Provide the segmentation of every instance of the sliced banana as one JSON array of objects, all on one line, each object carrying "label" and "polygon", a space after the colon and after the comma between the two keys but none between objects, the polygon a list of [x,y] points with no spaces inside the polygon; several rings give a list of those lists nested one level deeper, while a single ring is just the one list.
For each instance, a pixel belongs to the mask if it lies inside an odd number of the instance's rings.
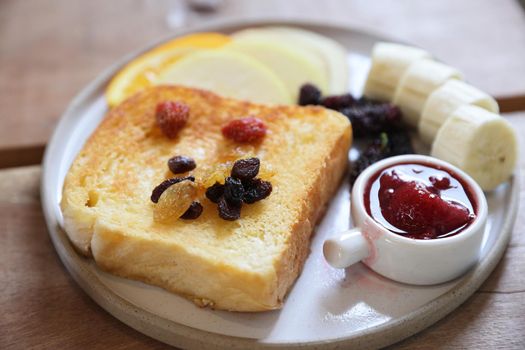
[{"label": "sliced banana", "polygon": [[434,139],[439,129],[446,120],[458,107],[469,104],[478,106],[494,113],[499,113],[499,108],[495,99],[486,93],[460,80],[450,80],[430,94],[424,106],[419,123],[419,134],[421,138],[426,144],[430,145]]},{"label": "sliced banana", "polygon": [[465,171],[476,180],[483,190],[490,191],[508,179],[513,172],[516,164],[518,148],[516,133],[508,121],[498,115],[477,106],[469,105],[464,105],[455,110],[439,130],[432,146],[431,155],[449,162]]},{"label": "sliced banana", "polygon": [[450,79],[462,79],[462,75],[457,69],[436,61],[428,59],[422,59],[411,64],[401,79],[394,96],[393,103],[399,106],[403,114],[403,119],[405,123],[413,127],[417,127],[423,107],[429,95],[436,89]]},{"label": "sliced banana", "polygon": [[249,56],[257,60],[266,66],[276,74],[286,85],[293,101],[298,101],[298,97],[300,88],[304,83],[311,83],[315,85],[322,91],[327,91],[328,83],[328,77],[323,67],[322,61],[315,55],[301,48],[292,48],[288,45],[274,41],[270,41],[265,39],[252,38],[236,38],[230,43],[225,46],[225,49],[236,51]]},{"label": "sliced banana", "polygon": [[372,52],[372,62],[365,87],[364,93],[367,97],[378,100],[391,101],[394,97],[396,88],[401,78],[408,67],[415,61],[425,58],[431,58],[431,56],[427,51],[414,47],[392,43],[380,42],[374,45]]}]

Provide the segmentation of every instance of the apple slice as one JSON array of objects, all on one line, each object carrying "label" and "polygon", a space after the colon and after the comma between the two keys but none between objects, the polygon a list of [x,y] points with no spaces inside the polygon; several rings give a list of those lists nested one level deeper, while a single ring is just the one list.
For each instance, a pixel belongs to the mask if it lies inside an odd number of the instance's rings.
[{"label": "apple slice", "polygon": [[280,42],[256,37],[250,38],[233,38],[233,41],[224,47],[250,56],[256,59],[265,65],[277,75],[285,83],[294,102],[298,100],[299,91],[301,86],[305,83],[312,83],[319,87],[320,90],[327,91],[328,79],[321,60],[315,55],[310,52],[299,47],[293,47]]},{"label": "apple slice", "polygon": [[198,88],[210,90],[222,96],[248,100],[261,103],[286,104],[292,104],[291,96],[282,80],[266,66],[250,56],[229,49],[218,49],[214,50],[204,50],[189,54],[159,73],[159,83],[168,84],[178,84]]},{"label": "apple slice", "polygon": [[287,45],[291,48],[300,48],[309,52],[315,55],[321,59],[324,69],[328,77],[328,94],[340,94],[348,91],[348,72],[347,51],[343,46],[334,40],[314,32],[302,29],[290,27],[271,26],[267,27],[241,30],[232,35],[233,38],[242,38],[246,39],[252,37],[265,39],[274,42],[278,42]]}]

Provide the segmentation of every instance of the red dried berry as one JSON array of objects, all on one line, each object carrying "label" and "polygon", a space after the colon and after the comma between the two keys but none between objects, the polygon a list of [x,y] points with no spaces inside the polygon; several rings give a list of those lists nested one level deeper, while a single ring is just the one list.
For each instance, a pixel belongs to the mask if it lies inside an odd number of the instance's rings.
[{"label": "red dried berry", "polygon": [[156,120],[158,125],[164,134],[169,138],[175,138],[180,130],[184,127],[189,117],[189,107],[185,104],[180,102],[170,101],[165,101],[158,104],[156,108]]},{"label": "red dried berry", "polygon": [[265,124],[260,119],[253,117],[244,118],[233,120],[227,124],[222,128],[222,134],[227,138],[240,143],[245,143],[256,142],[262,140],[266,134],[267,128]]}]

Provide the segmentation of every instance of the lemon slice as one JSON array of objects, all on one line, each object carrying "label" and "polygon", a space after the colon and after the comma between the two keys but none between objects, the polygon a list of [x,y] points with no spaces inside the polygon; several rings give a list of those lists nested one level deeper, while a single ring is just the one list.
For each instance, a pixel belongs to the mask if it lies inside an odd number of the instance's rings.
[{"label": "lemon slice", "polygon": [[186,55],[197,50],[219,48],[232,40],[228,36],[218,33],[197,33],[178,38],[156,47],[133,60],[129,63],[113,77],[106,90],[106,98],[108,103],[111,107],[117,105],[126,98],[139,91],[147,87],[158,83],[158,74],[166,67],[172,65],[177,61]]},{"label": "lemon slice", "polygon": [[291,96],[282,80],[271,70],[266,66],[250,56],[229,49],[218,49],[195,52],[187,55],[174,64],[167,67],[159,73],[159,82],[166,84],[178,84],[196,88],[207,89],[223,96],[263,103],[286,104],[292,103]]}]

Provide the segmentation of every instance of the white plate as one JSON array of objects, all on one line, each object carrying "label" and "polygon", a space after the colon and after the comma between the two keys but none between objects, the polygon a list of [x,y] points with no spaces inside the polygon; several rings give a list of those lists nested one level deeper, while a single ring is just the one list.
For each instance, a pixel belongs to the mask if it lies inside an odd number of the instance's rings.
[{"label": "white plate", "polygon": [[[329,267],[322,257],[321,246],[325,238],[349,227],[349,189],[345,182],[332,202],[312,241],[312,251],[306,262],[304,269],[289,295],[282,310],[262,313],[234,313],[198,308],[187,300],[158,288],[113,276],[99,270],[91,260],[82,257],[75,252],[60,227],[61,217],[59,206],[63,179],[72,161],[86,139],[102,119],[107,110],[103,92],[109,78],[135,53],[107,70],[85,88],[73,101],[62,117],[47,148],[43,166],[42,191],[42,203],[51,238],[61,259],[80,286],[98,303],[113,315],[134,328],[152,337],[176,346],[198,348],[259,348],[300,346],[314,348],[328,348],[345,347],[366,348],[384,346],[398,341],[423,329],[444,316],[466,300],[485,280],[501,257],[509,239],[517,208],[518,194],[516,176],[488,196],[489,214],[480,263],[468,273],[455,281],[440,285],[423,287],[400,284],[381,277],[360,264],[344,270],[336,270]],[[360,94],[369,64],[369,54],[374,43],[382,38],[346,28],[318,24],[295,22],[252,22],[219,24],[193,29],[197,31],[218,31],[227,33],[240,29],[257,25],[295,25],[330,36],[348,48],[350,69],[350,92]]]}]

